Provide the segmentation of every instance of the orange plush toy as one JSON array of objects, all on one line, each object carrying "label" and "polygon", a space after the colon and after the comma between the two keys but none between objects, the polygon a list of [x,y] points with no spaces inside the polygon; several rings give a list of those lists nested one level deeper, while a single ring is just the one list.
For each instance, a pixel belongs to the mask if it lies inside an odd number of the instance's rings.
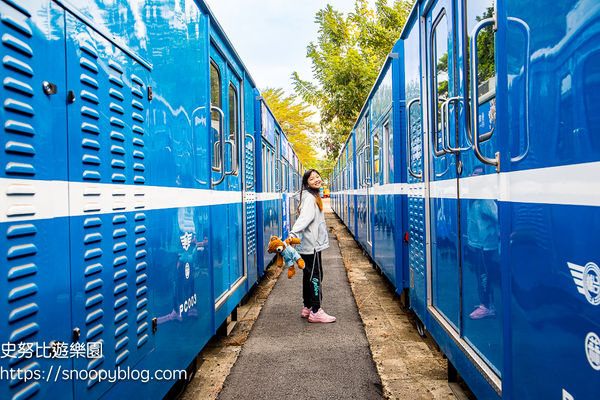
[{"label": "orange plush toy", "polygon": [[300,240],[296,238],[288,238],[285,242],[281,240],[276,236],[272,236],[268,246],[268,253],[277,253],[277,266],[284,266],[284,260],[288,267],[288,278],[292,278],[295,273],[294,261],[297,263],[299,268],[303,269],[305,265],[304,261],[299,254],[294,248],[293,245],[300,243]]}]

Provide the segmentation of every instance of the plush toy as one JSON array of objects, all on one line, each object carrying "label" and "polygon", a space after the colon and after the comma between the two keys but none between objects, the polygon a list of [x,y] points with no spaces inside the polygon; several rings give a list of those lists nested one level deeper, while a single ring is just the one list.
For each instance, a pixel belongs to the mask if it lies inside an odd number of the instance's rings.
[{"label": "plush toy", "polygon": [[292,245],[299,244],[300,240],[296,238],[288,238],[285,242],[281,240],[276,236],[272,236],[268,246],[268,253],[277,253],[277,266],[283,266],[284,260],[288,267],[288,278],[292,278],[295,273],[294,261],[296,261],[300,269],[303,269],[305,264],[304,261]]}]

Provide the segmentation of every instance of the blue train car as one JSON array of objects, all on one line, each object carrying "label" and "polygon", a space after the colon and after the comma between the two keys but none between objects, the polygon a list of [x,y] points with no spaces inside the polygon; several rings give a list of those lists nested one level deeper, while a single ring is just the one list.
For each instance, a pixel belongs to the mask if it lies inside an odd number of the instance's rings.
[{"label": "blue train car", "polygon": [[[594,241],[600,210],[598,100],[593,94],[600,88],[598,69],[600,49],[600,5],[595,1],[566,2],[550,7],[535,1],[469,1],[431,0],[418,1],[393,52],[400,55],[398,74],[392,73],[393,87],[400,86],[399,108],[391,113],[400,120],[399,128],[403,133],[405,189],[406,204],[395,222],[407,219],[408,259],[397,258],[409,272],[410,303],[423,328],[427,329],[478,398],[533,399],[546,398],[595,399],[600,388],[600,321],[596,308],[600,303],[599,253]],[[357,205],[358,217],[357,241],[369,244],[368,213],[375,213],[377,190],[365,188]],[[369,123],[365,110],[373,108],[371,95],[356,126]],[[363,138],[357,139],[357,160],[364,155]],[[367,170],[366,186],[358,167],[359,187],[367,186],[372,174]],[[371,255],[384,271],[375,243]],[[335,207],[338,213],[348,205],[341,202]],[[366,144],[367,156],[375,156]],[[395,243],[402,239],[396,230]]]},{"label": "blue train car", "polygon": [[[259,278],[265,266],[264,234],[281,233],[281,210],[264,223],[264,196],[280,201],[280,196],[268,192],[280,189],[281,169],[268,181],[261,175],[265,146],[273,150],[272,165],[279,156],[281,130],[265,128],[263,108],[253,80],[208,7],[202,1],[172,2],[158,0],[142,2],[112,1],[0,1],[0,28],[2,35],[2,144],[0,182],[0,250],[4,254],[1,265],[6,274],[0,288],[8,297],[1,310],[8,320],[0,332],[4,354],[0,367],[45,373],[78,371],[78,380],[73,375],[27,380],[21,374],[0,387],[3,398],[162,398],[186,369]],[[149,379],[101,380],[95,371],[148,370]],[[94,344],[96,353],[87,358],[86,346]],[[157,370],[176,372],[171,375],[153,376]]]},{"label": "blue train car", "polygon": [[286,238],[296,218],[297,200],[293,194],[300,189],[300,172],[302,165],[282,129],[263,98],[257,97],[258,105],[256,109],[258,114],[256,120],[258,124],[256,141],[257,145],[256,154],[262,156],[256,158],[257,170],[262,172],[257,175],[257,219],[259,226],[258,246],[261,250],[261,257],[258,261],[258,275],[262,276],[264,269],[273,261],[273,255],[263,251],[267,246],[271,236]]},{"label": "blue train car", "polygon": [[404,217],[406,204],[406,190],[405,153],[405,132],[401,127],[405,119],[401,111],[402,88],[398,79],[393,79],[393,76],[402,76],[401,71],[403,66],[400,62],[403,49],[400,44],[386,60],[361,112],[360,116],[343,149],[334,173],[334,181],[341,182],[341,193],[335,195],[339,200],[336,210],[350,231],[391,282],[396,286],[400,294],[408,285],[408,270],[406,266],[408,246],[403,235],[407,230],[408,219]]}]

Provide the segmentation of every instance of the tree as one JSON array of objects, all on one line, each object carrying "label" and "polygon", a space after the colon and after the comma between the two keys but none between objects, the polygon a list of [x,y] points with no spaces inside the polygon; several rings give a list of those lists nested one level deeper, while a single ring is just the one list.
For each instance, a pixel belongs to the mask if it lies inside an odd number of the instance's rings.
[{"label": "tree", "polygon": [[316,14],[315,22],[319,25],[319,36],[316,43],[311,42],[307,48],[307,55],[312,61],[314,78],[318,84],[303,79],[295,72],[291,75],[295,90],[306,102],[315,106],[319,109],[322,118],[321,127],[325,134],[322,144],[327,154],[327,162],[333,165],[345,140],[350,132],[384,61],[398,39],[412,6],[412,1],[396,0],[391,8],[385,0],[376,0],[374,11],[369,8],[367,0],[355,0],[355,11],[345,16],[328,5]]},{"label": "tree", "polygon": [[316,113],[309,110],[309,106],[305,103],[299,102],[297,96],[285,96],[283,89],[279,88],[268,88],[260,92],[262,96],[265,100],[275,117],[286,134],[300,160],[305,168],[313,168],[317,163],[317,154],[312,144],[316,142],[317,125],[310,120]]}]

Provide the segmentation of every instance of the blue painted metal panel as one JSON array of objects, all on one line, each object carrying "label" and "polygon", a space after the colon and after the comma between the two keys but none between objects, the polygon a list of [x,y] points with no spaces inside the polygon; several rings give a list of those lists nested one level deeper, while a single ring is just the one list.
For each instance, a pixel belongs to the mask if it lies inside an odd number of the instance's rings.
[{"label": "blue painted metal panel", "polygon": [[[510,278],[510,292],[505,292],[506,310],[510,318],[510,340],[505,346],[505,359],[511,365],[507,395],[513,398],[527,398],[560,397],[564,390],[574,399],[596,397],[598,392],[599,347],[595,338],[600,332],[600,320],[593,300],[598,287],[594,265],[599,265],[600,255],[592,232],[596,232],[599,215],[598,207],[513,203],[505,207],[507,218],[502,223],[510,227],[502,244],[505,250],[502,259]],[[498,113],[505,111],[506,118],[499,118],[501,133],[508,132],[508,144],[501,143],[503,169],[512,171],[572,164],[600,160],[597,93],[600,87],[597,71],[600,37],[600,9],[595,1],[562,4],[550,10],[530,1],[525,4],[509,0],[502,3],[499,32],[503,32],[500,53],[506,51],[505,68],[511,84],[498,83],[499,91]],[[524,377],[529,376],[532,382],[545,382],[539,385],[528,384]],[[586,283],[583,288],[577,284],[579,275]],[[522,350],[539,356],[526,358]],[[541,357],[545,362],[535,363]]]}]

